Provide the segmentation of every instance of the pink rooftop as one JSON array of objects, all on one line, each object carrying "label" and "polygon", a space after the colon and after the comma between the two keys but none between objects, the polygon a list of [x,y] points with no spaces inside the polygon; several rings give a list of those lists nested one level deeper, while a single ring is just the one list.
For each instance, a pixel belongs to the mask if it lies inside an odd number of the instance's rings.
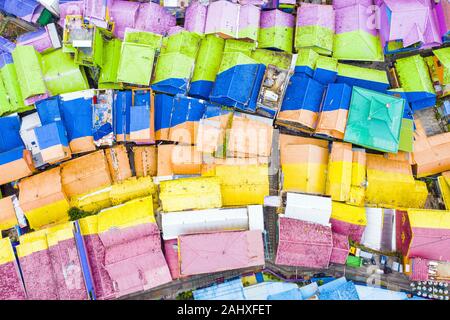
[{"label": "pink rooftop", "polygon": [[60,11],[60,18],[58,24],[62,27],[64,27],[65,21],[65,17],[68,15],[83,15],[84,11],[84,2],[82,1],[69,1],[71,2],[62,3],[59,5]]},{"label": "pink rooftop", "polygon": [[333,7],[330,5],[323,5],[306,3],[302,3],[302,4],[297,10],[297,15],[296,26],[313,26],[317,25],[332,30],[334,33],[335,27],[335,15]]},{"label": "pink rooftop", "polygon": [[276,259],[276,264],[292,266],[319,268],[328,268],[333,247],[333,238],[331,228],[322,225],[294,219],[280,217],[279,222],[279,242]]},{"label": "pink rooftop", "polygon": [[373,5],[373,0],[333,0],[333,7],[336,9],[342,8],[350,6],[358,5],[359,4],[367,7]]},{"label": "pink rooftop", "polygon": [[[407,47],[418,42],[423,43],[423,48],[431,47],[442,43],[436,14],[433,9],[431,0],[380,0],[376,2],[380,9],[381,15],[381,29],[380,33],[383,46],[389,41],[399,40],[403,40],[403,46]],[[387,18],[388,9],[393,13],[391,15],[390,24]]]},{"label": "pink rooftop", "polygon": [[420,257],[433,260],[450,261],[450,251],[448,250],[450,247],[450,230],[446,229],[424,228],[419,228],[415,227],[412,229],[413,235],[411,242],[409,252],[409,257]]},{"label": "pink rooftop", "polygon": [[332,263],[341,264],[345,264],[349,253],[349,244],[348,237],[345,235],[340,234],[336,233],[333,232],[333,247],[331,256],[330,261]]},{"label": "pink rooftop", "polygon": [[166,9],[158,4],[152,2],[146,3],[142,3],[119,0],[113,0],[110,9],[110,15],[115,24],[114,33],[117,37],[123,39],[125,30],[127,28],[132,28],[144,31],[152,32],[158,34],[165,35],[171,27],[176,26],[176,18],[169,13]]},{"label": "pink rooftop", "polygon": [[254,230],[252,231],[230,232],[223,232],[203,234],[187,235],[179,237],[179,251],[181,262],[181,275],[192,275],[217,272],[227,270],[237,269],[264,265],[264,255],[263,240],[261,231]]},{"label": "pink rooftop", "polygon": [[171,281],[170,272],[161,249],[161,243],[159,230],[156,224],[150,223],[122,229],[114,229],[104,232],[99,235],[91,235],[85,236],[86,244],[88,248],[89,261],[91,266],[96,292],[100,299],[107,299],[120,297],[129,294],[153,288]]},{"label": "pink rooftop", "polygon": [[441,36],[445,36],[449,31],[450,33],[450,2],[446,1],[440,1],[439,3],[435,5],[435,9],[439,26],[441,34]]},{"label": "pink rooftop", "polygon": [[26,299],[25,289],[24,289],[16,262],[11,261],[0,265],[0,300],[22,300]]},{"label": "pink rooftop", "polygon": [[186,10],[185,15],[184,28],[188,31],[203,34],[205,30],[205,25],[207,16],[208,6],[202,5],[199,1],[195,0],[191,2]]},{"label": "pink rooftop", "polygon": [[345,235],[350,239],[354,240],[352,241],[360,242],[365,229],[365,226],[353,224],[343,221],[332,218],[331,217],[330,221],[332,225],[332,230],[333,232]]},{"label": "pink rooftop", "polygon": [[419,258],[415,258],[413,259],[412,260],[412,273],[410,277],[412,281],[427,281],[428,279],[428,260]]},{"label": "pink rooftop", "polygon": [[48,249],[35,252],[29,255],[19,258],[19,260],[23,275],[28,298],[34,300],[84,300],[88,298],[77,250],[74,238],[61,241],[55,245],[50,246]]},{"label": "pink rooftop", "polygon": [[260,27],[262,28],[281,27],[290,27],[290,28],[294,27],[295,21],[295,19],[293,15],[282,11],[277,9],[274,10],[264,11],[261,12],[260,21]]},{"label": "pink rooftop", "polygon": [[180,272],[178,256],[178,239],[172,239],[170,240],[165,240],[164,243],[164,255],[169,268],[172,279],[176,279],[180,278]]},{"label": "pink rooftop", "polygon": [[358,31],[362,31],[366,32],[375,36],[377,35],[377,30],[376,19],[370,18],[374,13],[367,7],[362,4],[357,4],[336,9],[335,12],[336,21],[335,22],[336,34]]}]

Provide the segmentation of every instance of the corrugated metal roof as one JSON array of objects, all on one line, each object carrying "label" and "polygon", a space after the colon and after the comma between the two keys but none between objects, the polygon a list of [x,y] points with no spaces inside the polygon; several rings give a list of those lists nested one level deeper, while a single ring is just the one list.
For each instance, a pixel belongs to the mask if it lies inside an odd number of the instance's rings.
[{"label": "corrugated metal roof", "polygon": [[162,222],[163,238],[164,240],[175,239],[181,235],[200,233],[215,232],[230,230],[248,230],[248,216],[246,208],[240,208],[238,209],[215,209],[175,212],[170,212],[162,214]]},{"label": "corrugated metal roof", "polygon": [[291,218],[319,224],[326,226],[330,225],[329,221],[331,216],[332,208],[332,203],[331,198],[327,197],[323,197],[303,194],[292,193],[288,192],[287,196],[285,213],[284,213],[287,218]]},{"label": "corrugated metal roof", "polygon": [[362,300],[403,300],[407,299],[407,294],[403,292],[399,292],[385,289],[381,288],[371,287],[367,286],[355,285],[356,290],[361,301]]},{"label": "corrugated metal roof", "polygon": [[219,284],[214,284],[213,286],[193,291],[193,295],[195,300],[245,300],[244,289],[241,279],[238,279]]},{"label": "corrugated metal roof", "polygon": [[[295,283],[275,282],[263,282],[258,284],[250,286],[244,288],[244,293],[247,300],[267,300],[271,296],[282,294],[286,294],[286,292],[294,290],[298,291],[298,287]],[[301,293],[300,296],[301,298]]]}]

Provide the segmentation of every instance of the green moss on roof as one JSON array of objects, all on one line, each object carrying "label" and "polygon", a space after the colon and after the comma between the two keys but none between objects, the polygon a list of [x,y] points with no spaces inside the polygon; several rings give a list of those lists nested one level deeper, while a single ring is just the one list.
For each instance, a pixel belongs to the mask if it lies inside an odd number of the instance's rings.
[{"label": "green moss on roof", "polygon": [[307,66],[311,68],[311,69],[315,69],[316,64],[318,57],[319,59],[319,54],[313,50],[311,49],[300,49],[299,51],[298,49],[298,54],[296,64],[296,66]]},{"label": "green moss on roof", "polygon": [[339,63],[338,66],[338,75],[348,77],[372,81],[389,84],[388,77],[386,71],[383,71],[374,69],[359,67],[351,65]]},{"label": "green moss on roof", "polygon": [[193,32],[184,31],[177,33],[167,37],[163,44],[161,51],[162,54],[173,53],[180,53],[195,59],[197,55],[200,43],[202,37],[198,34]]},{"label": "green moss on roof", "polygon": [[268,64],[274,65],[282,69],[289,69],[290,65],[291,65],[292,55],[288,53],[284,52],[274,51],[263,49],[256,49],[252,54],[252,58],[261,63],[267,66]]},{"label": "green moss on roof", "polygon": [[370,34],[361,30],[357,30],[359,31],[347,32],[335,35],[333,51],[333,57],[342,60],[369,61],[384,61],[384,57],[379,37]]},{"label": "green moss on roof", "polygon": [[323,56],[319,56],[316,62],[316,68],[319,68],[332,71],[337,71],[338,61],[337,59],[329,57]]},{"label": "green moss on roof", "polygon": [[225,40],[224,53],[233,52],[239,52],[244,54],[250,57],[252,53],[256,48],[256,43],[254,42],[249,42],[240,40],[230,39]]},{"label": "green moss on roof", "polygon": [[152,48],[157,49],[161,47],[163,39],[164,38],[160,35],[149,32],[140,31],[136,31],[132,30],[134,31],[128,31],[125,33],[124,42],[130,42],[142,44],[151,46]]},{"label": "green moss on roof", "polygon": [[395,64],[400,83],[403,88],[406,92],[424,92],[435,93],[435,92],[428,70],[425,60],[419,55],[415,55],[409,57],[398,59]]}]

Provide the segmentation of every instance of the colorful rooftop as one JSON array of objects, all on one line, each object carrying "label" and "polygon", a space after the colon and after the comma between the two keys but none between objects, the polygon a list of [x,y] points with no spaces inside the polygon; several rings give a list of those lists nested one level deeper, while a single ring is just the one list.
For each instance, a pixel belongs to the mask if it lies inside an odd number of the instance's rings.
[{"label": "colorful rooftop", "polygon": [[[0,0],[0,272],[0,299],[96,300],[143,297],[175,299],[182,289],[192,289],[194,299],[281,300],[406,300],[408,294],[427,299],[450,299],[443,286],[450,278],[450,53],[450,5],[448,1],[417,0],[334,0],[315,1],[217,0],[160,1],[156,0]],[[398,285],[399,291],[362,285],[372,277],[364,270],[369,267],[388,284]],[[433,281],[437,292],[419,292],[414,281]]]}]

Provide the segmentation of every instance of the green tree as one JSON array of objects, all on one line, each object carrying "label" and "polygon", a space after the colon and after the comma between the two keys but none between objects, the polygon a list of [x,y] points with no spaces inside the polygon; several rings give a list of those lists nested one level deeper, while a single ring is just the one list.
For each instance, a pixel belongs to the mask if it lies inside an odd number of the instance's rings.
[{"label": "green tree", "polygon": [[94,214],[95,213],[84,211],[78,208],[73,207],[69,209],[68,214],[70,218],[70,221],[74,221]]},{"label": "green tree", "polygon": [[177,295],[176,300],[193,300],[193,292],[191,291],[184,291],[186,292],[182,292]]}]

